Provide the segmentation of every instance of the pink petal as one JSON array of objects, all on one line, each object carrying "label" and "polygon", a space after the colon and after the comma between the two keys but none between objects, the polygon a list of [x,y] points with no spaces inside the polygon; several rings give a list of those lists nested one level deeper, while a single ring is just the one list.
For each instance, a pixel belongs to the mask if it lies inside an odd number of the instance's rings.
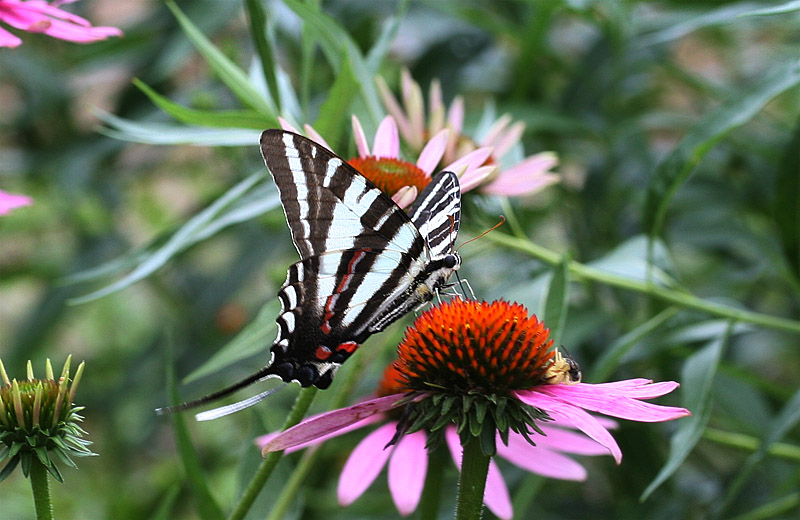
[{"label": "pink petal", "polygon": [[[622,458],[621,450],[612,436],[596,419],[579,407],[550,396],[538,391],[532,390],[515,392],[518,398],[525,403],[548,412],[551,416],[555,415],[562,418],[607,448],[614,457],[615,461],[619,464]],[[556,387],[566,387],[571,385],[546,385]]]},{"label": "pink petal", "polygon": [[411,514],[416,508],[420,500],[425,481],[428,462],[428,455],[426,449],[426,434],[420,431],[411,434],[405,435],[394,448],[389,464],[388,477],[389,488],[395,504],[399,512],[404,516]]},{"label": "pink petal", "polygon": [[434,136],[426,145],[422,151],[417,161],[417,166],[430,176],[443,157],[447,143],[449,134],[449,129],[443,129]]},{"label": "pink petal", "polygon": [[280,116],[278,116],[278,120],[280,125],[282,129],[288,131],[298,134],[300,134],[300,132],[284,118]]},{"label": "pink petal", "polygon": [[492,152],[492,147],[483,147],[472,151],[442,169],[446,171],[451,171],[459,175],[464,175],[460,170],[468,172],[477,168],[485,164]]},{"label": "pink petal", "polygon": [[525,128],[525,124],[521,122],[517,122],[510,127],[499,139],[495,147],[495,156],[499,158],[504,156],[512,147],[518,143],[524,132]]},{"label": "pink petal", "polygon": [[340,475],[338,487],[338,498],[340,505],[345,506],[350,505],[365,492],[381,471],[392,453],[392,449],[384,449],[386,445],[394,436],[396,429],[397,423],[391,422],[382,426],[363,439],[356,447],[349,457]]},{"label": "pink petal", "polygon": [[[600,385],[580,384],[576,385],[541,385],[536,390],[581,408],[615,417],[642,422],[658,422],[671,420],[692,414],[683,408],[658,405],[640,401],[635,397],[643,391],[636,389],[629,391],[612,388],[605,388]],[[659,391],[675,386],[667,384],[659,386]],[[575,386],[579,388],[571,388]]]},{"label": "pink petal", "polygon": [[460,181],[460,188],[462,193],[467,192],[484,183],[496,170],[496,166],[484,166],[467,173],[459,179]]},{"label": "pink petal", "polygon": [[[496,463],[492,460],[490,461],[484,494],[484,502],[494,515],[504,520],[510,520],[513,516],[513,509],[509,493],[507,487]],[[460,471],[462,460],[462,456],[463,450],[461,446],[459,437],[454,427],[448,427],[445,433],[447,444],[456,465]]]},{"label": "pink petal", "polygon": [[395,119],[400,133],[407,141],[411,141],[411,129],[410,124],[405,114],[383,78],[379,76],[376,80],[380,96],[386,108]]},{"label": "pink petal", "polygon": [[519,467],[533,473],[552,478],[579,481],[585,480],[587,475],[585,468],[569,457],[542,447],[538,442],[541,436],[536,437],[537,446],[530,445],[522,435],[513,433],[509,437],[509,443],[507,447],[498,440],[497,447],[498,454]]},{"label": "pink petal", "polygon": [[488,146],[496,146],[496,141],[500,135],[512,120],[511,116],[509,114],[505,114],[492,125],[481,141],[481,144]]},{"label": "pink petal", "polygon": [[323,146],[329,150],[333,150],[330,146],[320,134],[309,124],[305,124],[304,129],[307,136],[317,143]]},{"label": "pink petal", "polygon": [[445,121],[445,112],[446,108],[443,102],[442,97],[441,85],[438,79],[434,79],[431,84],[429,92],[429,111],[428,134],[433,135],[440,131],[444,127]]},{"label": "pink petal", "polygon": [[321,436],[326,435],[371,416],[391,409],[399,400],[403,398],[403,394],[395,394],[364,401],[352,406],[321,414],[306,420],[280,434],[266,444],[262,449],[262,454],[275,451],[280,451],[304,443],[311,441]]},{"label": "pink petal", "polygon": [[403,96],[403,100],[409,120],[410,128],[410,133],[412,137],[409,141],[413,148],[418,149],[422,146],[424,135],[424,119],[425,119],[423,98],[421,90],[418,84],[412,80],[409,70],[404,68],[401,74],[401,84]]},{"label": "pink petal", "polygon": [[[334,432],[316,438],[308,442],[295,445],[293,447],[286,449],[286,453],[292,453],[304,449],[308,447],[322,444],[328,440],[342,435],[380,421],[384,420],[383,415],[373,415],[362,420],[344,427]],[[254,438],[254,443],[261,448],[282,433],[279,431],[271,433]]]},{"label": "pink petal", "polygon": [[403,209],[412,203],[416,198],[418,194],[418,189],[414,186],[404,186],[397,191],[392,197],[392,200],[402,209]]},{"label": "pink petal", "polygon": [[357,116],[353,115],[352,118],[352,126],[358,152],[360,157],[363,158],[367,157],[371,155],[369,145],[367,141],[365,133],[361,124]]},{"label": "pink petal", "polygon": [[0,47],[14,48],[18,46],[22,43],[21,39],[2,28],[0,28]]},{"label": "pink petal", "polygon": [[580,433],[573,431],[560,428],[554,426],[540,425],[541,429],[546,435],[536,435],[535,439],[536,445],[543,448],[572,454],[596,456],[608,454],[608,450],[602,445]]},{"label": "pink petal", "polygon": [[8,214],[12,209],[30,205],[34,202],[32,198],[24,195],[19,195],[5,192],[0,189],[0,215]]},{"label": "pink petal", "polygon": [[398,129],[395,120],[390,116],[386,116],[380,124],[376,132],[375,139],[373,144],[372,155],[379,158],[399,158],[399,140]]},{"label": "pink petal", "polygon": [[464,111],[464,102],[462,96],[457,96],[453,101],[448,111],[448,121],[456,134],[460,134],[463,129]]},{"label": "pink petal", "polygon": [[557,156],[551,152],[544,152],[530,157],[508,169],[500,172],[499,176],[491,183],[482,188],[485,192],[498,195],[517,196],[532,193],[558,181],[560,177],[547,172],[558,163]]}]

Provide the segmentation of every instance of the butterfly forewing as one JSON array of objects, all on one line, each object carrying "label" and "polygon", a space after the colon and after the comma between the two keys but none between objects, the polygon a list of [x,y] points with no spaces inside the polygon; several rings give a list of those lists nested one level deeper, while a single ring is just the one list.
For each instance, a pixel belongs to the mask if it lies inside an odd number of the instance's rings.
[{"label": "butterfly forewing", "polygon": [[440,172],[426,187],[419,195],[409,210],[409,215],[414,225],[423,236],[432,256],[437,257],[452,252],[459,228],[460,219],[461,199],[460,187],[457,176],[451,172]]}]

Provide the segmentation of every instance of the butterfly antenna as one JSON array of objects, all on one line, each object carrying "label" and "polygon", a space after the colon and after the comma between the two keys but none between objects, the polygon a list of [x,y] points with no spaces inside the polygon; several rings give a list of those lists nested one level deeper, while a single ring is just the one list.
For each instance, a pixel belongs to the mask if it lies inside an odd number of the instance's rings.
[{"label": "butterfly antenna", "polygon": [[286,387],[289,383],[285,383],[278,387],[270,389],[254,396],[232,404],[201,412],[195,415],[196,421],[207,421],[216,419],[239,411],[254,405],[271,395]]},{"label": "butterfly antenna", "polygon": [[505,217],[501,215],[500,218],[500,222],[499,222],[491,228],[485,231],[479,235],[461,244],[456,250],[457,251],[462,247],[467,244],[480,238],[481,238],[497,228],[506,222]]},{"label": "butterfly antenna", "polygon": [[155,411],[157,415],[164,415],[178,412],[194,408],[215,401],[232,394],[237,391],[265,378],[272,373],[271,366],[266,366],[257,372],[229,386],[217,391],[199,398],[176,405],[158,408]]}]

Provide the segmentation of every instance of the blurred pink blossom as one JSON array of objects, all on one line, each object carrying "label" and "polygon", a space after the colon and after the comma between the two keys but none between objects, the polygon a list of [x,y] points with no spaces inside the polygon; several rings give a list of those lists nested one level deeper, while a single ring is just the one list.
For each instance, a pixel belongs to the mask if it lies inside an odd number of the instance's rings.
[{"label": "blurred pink blossom", "polygon": [[0,215],[8,214],[13,209],[25,206],[31,205],[33,201],[29,196],[13,194],[0,190]]},{"label": "blurred pink blossom", "polygon": [[[78,43],[89,43],[105,39],[112,36],[122,36],[122,31],[113,27],[93,27],[88,20],[57,8],[61,3],[70,3],[77,0],[66,0],[58,2],[49,3],[43,0],[0,0],[0,21],[14,28],[33,33],[43,33],[55,38]],[[0,27],[0,47],[18,47],[23,41],[10,32]]]}]

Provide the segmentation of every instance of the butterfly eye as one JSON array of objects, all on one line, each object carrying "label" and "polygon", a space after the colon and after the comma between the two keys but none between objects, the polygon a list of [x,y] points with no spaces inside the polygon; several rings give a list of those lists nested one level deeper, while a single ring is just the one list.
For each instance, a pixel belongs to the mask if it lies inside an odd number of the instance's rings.
[{"label": "butterfly eye", "polygon": [[449,269],[453,268],[458,264],[458,260],[455,255],[452,254],[446,255],[443,260],[443,264],[445,268],[449,268]]}]

